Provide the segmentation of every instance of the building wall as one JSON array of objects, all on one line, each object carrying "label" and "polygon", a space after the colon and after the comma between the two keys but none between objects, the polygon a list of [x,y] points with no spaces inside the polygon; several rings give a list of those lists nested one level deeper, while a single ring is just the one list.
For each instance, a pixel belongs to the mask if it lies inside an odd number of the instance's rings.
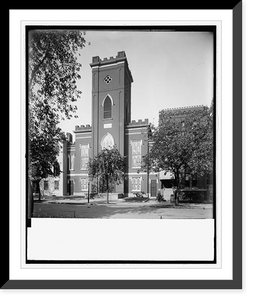
[{"label": "building wall", "polygon": [[[125,139],[127,140],[128,150],[127,162],[128,166],[127,175],[127,180],[128,190],[127,192],[128,196],[133,196],[137,192],[142,192],[150,197],[156,197],[158,190],[160,189],[159,174],[143,168],[143,156],[147,155],[150,150],[151,144],[150,138],[148,137],[150,130],[150,126],[147,119],[143,120],[133,121],[127,126]],[[140,150],[140,162],[136,164],[135,156],[136,156],[136,144],[141,146],[137,150]]]},{"label": "building wall", "polygon": [[61,169],[62,173],[60,177],[61,177],[61,181],[62,189],[61,188],[62,194],[63,196],[67,195],[67,163],[68,159],[67,158],[67,142],[64,142],[62,147],[62,162]]},{"label": "building wall", "polygon": [[[52,195],[85,195],[88,191],[88,169],[83,167],[83,161],[82,154],[88,150],[88,158],[94,158],[102,149],[101,142],[106,135],[110,134],[121,155],[126,157],[125,178],[122,184],[116,185],[115,190],[116,193],[131,196],[137,192],[143,192],[150,195],[152,190],[157,192],[159,187],[157,174],[145,172],[141,169],[142,163],[142,157],[148,153],[149,147],[148,133],[149,129],[148,119],[135,121],[131,121],[131,87],[133,80],[131,72],[129,68],[125,52],[121,51],[114,57],[106,58],[102,60],[97,56],[92,58],[92,63],[90,64],[92,71],[92,126],[88,125],[76,126],[74,131],[75,137],[75,143],[72,142],[72,135],[67,132],[67,141],[63,146],[61,153],[60,164],[63,171],[58,179],[49,178],[46,184],[48,188],[45,194]],[[112,114],[110,118],[104,118],[104,104],[106,96],[110,97],[112,105]],[[54,190],[55,180],[59,180],[59,189]]]},{"label": "building wall", "polygon": [[[105,136],[110,135],[112,136],[114,143],[122,156],[125,156],[125,151],[127,144],[125,148],[125,124],[129,122],[131,118],[131,108],[130,104],[131,98],[131,85],[133,81],[131,73],[129,69],[125,53],[123,51],[118,53],[116,57],[106,58],[102,60],[98,57],[93,57],[91,65],[92,71],[92,152],[91,157],[95,157],[102,149],[101,142]],[[110,97],[112,105],[112,113],[111,118],[104,118],[104,103],[107,96]],[[121,184],[117,185],[115,192],[122,194],[124,193],[124,180]]]},{"label": "building wall", "polygon": [[133,196],[133,194],[137,192],[141,192],[148,193],[148,174],[142,170],[142,157],[147,154],[148,150],[148,127],[149,129],[148,119],[143,120],[145,121],[140,120],[136,121],[134,120],[126,126],[125,136],[125,140],[126,148],[125,146],[126,164],[126,175],[125,184],[126,182],[125,194],[128,196]]},{"label": "building wall", "polygon": [[[60,190],[54,191],[53,188],[55,179],[49,179],[48,191],[45,194],[70,195],[83,195],[88,192],[88,170],[82,166],[82,155],[88,148],[88,157],[92,159],[102,150],[101,141],[108,133],[112,136],[115,144],[122,155],[126,157],[126,164],[125,171],[126,177],[122,184],[116,185],[115,192],[119,194],[132,195],[136,192],[142,192],[146,193],[151,192],[151,182],[157,181],[157,174],[149,174],[141,169],[142,157],[148,153],[148,134],[149,126],[148,119],[135,121],[131,121],[131,86],[133,79],[129,69],[127,59],[124,51],[120,51],[116,57],[106,58],[102,60],[98,57],[93,57],[90,65],[92,69],[92,126],[88,125],[76,126],[74,131],[75,137],[75,143],[72,142],[72,135],[67,133],[67,141],[64,145],[61,154],[60,164],[63,171],[59,179],[59,184]],[[110,119],[104,119],[104,101],[107,96],[111,97],[112,105],[112,115]],[[158,183],[155,188],[158,189]]]},{"label": "building wall", "polygon": [[[84,181],[88,181],[88,176],[87,163],[91,153],[92,137],[92,130],[90,125],[84,126],[76,126],[74,133],[75,133],[75,144],[69,143],[67,157],[68,155],[67,174],[67,195],[85,195],[88,191],[88,187],[86,183],[84,186]],[[84,159],[82,161],[82,154]]]},{"label": "building wall", "polygon": [[[87,192],[82,189],[82,180],[88,177],[87,170],[81,170],[80,165],[81,160],[80,151],[80,147],[85,144],[89,146],[89,157],[93,159],[102,149],[101,141],[104,137],[109,134],[113,137],[114,142],[122,156],[126,156],[125,178],[123,182],[115,187],[115,192],[119,194],[132,195],[137,192],[151,193],[151,184],[154,189],[154,183],[156,183],[155,190],[158,191],[158,179],[157,174],[149,174],[141,169],[142,157],[148,153],[149,144],[148,137],[149,126],[148,119],[135,121],[131,121],[131,86],[133,79],[128,64],[125,53],[122,51],[115,57],[106,58],[102,60],[98,57],[93,57],[91,65],[92,71],[92,127],[88,125],[84,126],[77,126],[74,132],[76,136],[75,145],[68,146],[68,157],[74,156],[74,169],[68,171],[68,192],[77,195]],[[108,95],[112,103],[112,113],[111,118],[104,119],[104,101]]]},{"label": "building wall", "polygon": [[42,197],[45,196],[63,196],[63,181],[61,180],[62,176],[57,177],[49,176],[47,177],[49,178],[43,179],[40,182],[40,188]]}]

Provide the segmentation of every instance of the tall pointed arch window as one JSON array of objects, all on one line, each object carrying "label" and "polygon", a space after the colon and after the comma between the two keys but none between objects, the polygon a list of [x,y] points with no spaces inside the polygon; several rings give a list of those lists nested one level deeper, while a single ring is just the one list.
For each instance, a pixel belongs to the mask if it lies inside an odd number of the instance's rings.
[{"label": "tall pointed arch window", "polygon": [[81,155],[80,168],[82,170],[87,170],[88,166],[89,158],[89,144],[81,145],[81,144],[79,145],[81,154],[80,157]]},{"label": "tall pointed arch window", "polygon": [[140,140],[133,140],[131,141],[132,151],[132,168],[141,168],[141,149],[142,141]]},{"label": "tall pointed arch window", "polygon": [[103,115],[104,119],[108,119],[112,118],[112,101],[110,97],[108,96],[106,96],[106,97],[103,104],[104,108],[104,113]]}]

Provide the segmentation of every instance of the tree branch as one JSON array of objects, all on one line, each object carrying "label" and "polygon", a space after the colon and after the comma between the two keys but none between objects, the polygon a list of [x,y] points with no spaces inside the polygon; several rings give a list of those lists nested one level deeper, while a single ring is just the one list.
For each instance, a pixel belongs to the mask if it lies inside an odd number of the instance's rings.
[{"label": "tree branch", "polygon": [[47,50],[44,56],[41,61],[40,61],[36,67],[33,68],[35,69],[33,69],[29,83],[29,87],[31,87],[32,82],[35,75],[39,69],[41,65],[42,65],[46,58],[47,58],[48,54],[49,51]]}]

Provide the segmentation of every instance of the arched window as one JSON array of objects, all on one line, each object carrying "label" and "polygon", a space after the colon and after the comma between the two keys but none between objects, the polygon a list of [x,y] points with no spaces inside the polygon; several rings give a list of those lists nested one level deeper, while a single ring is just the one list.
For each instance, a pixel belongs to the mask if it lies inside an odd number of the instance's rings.
[{"label": "arched window", "polygon": [[140,140],[133,140],[135,141],[131,141],[132,149],[132,167],[135,168],[140,168],[141,166],[141,151],[142,141]]},{"label": "arched window", "polygon": [[110,97],[108,96],[106,96],[106,97],[103,104],[104,108],[104,119],[112,118],[112,102]]},{"label": "arched window", "polygon": [[101,145],[102,149],[112,149],[114,145],[114,141],[113,137],[110,133],[106,133],[104,137],[103,137],[101,141]]}]

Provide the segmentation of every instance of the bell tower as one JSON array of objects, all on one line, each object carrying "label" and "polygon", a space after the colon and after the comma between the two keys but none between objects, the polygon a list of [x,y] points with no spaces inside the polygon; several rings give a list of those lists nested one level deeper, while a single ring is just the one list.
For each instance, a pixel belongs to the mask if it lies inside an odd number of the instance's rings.
[{"label": "bell tower", "polygon": [[92,156],[94,157],[105,147],[111,147],[115,144],[122,155],[125,155],[125,144],[125,126],[131,122],[131,86],[133,79],[129,69],[126,54],[124,51],[119,51],[116,57],[104,58],[103,60],[98,56],[93,57],[90,65],[92,69],[92,148]]}]

